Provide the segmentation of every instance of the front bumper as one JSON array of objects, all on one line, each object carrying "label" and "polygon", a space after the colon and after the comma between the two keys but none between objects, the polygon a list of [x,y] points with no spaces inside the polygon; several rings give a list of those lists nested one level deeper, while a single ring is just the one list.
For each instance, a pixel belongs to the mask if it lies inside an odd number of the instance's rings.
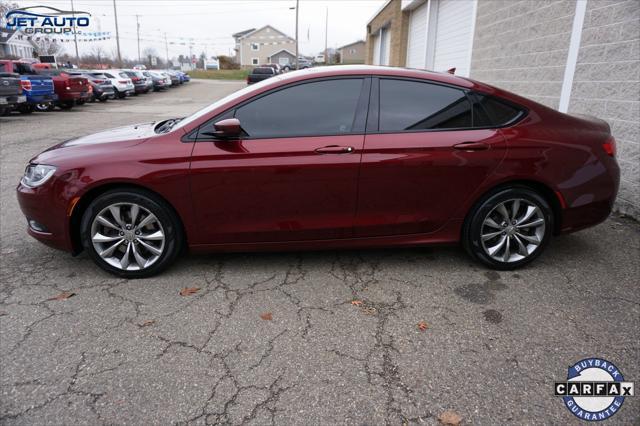
[{"label": "front bumper", "polygon": [[[66,206],[63,200],[54,195],[54,186],[47,184],[37,188],[30,188],[23,185],[19,184],[17,188],[17,198],[21,209],[27,220],[27,231],[29,235],[41,242],[51,247],[69,252],[73,252],[73,246],[69,230],[69,219]],[[29,224],[29,221],[36,221],[43,229],[37,230]]]}]

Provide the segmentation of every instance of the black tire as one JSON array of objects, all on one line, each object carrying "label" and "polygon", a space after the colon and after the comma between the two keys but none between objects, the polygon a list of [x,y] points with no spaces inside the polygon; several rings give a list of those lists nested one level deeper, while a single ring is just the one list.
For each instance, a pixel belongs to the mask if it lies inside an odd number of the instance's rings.
[{"label": "black tire", "polygon": [[[513,270],[530,263],[542,253],[548,244],[553,232],[554,222],[554,217],[552,209],[544,197],[535,191],[525,186],[514,186],[510,187],[503,187],[488,194],[476,203],[468,215],[463,226],[462,239],[463,246],[471,257],[492,269],[503,270]],[[544,221],[544,230],[540,232],[542,236],[538,245],[531,253],[519,260],[513,260],[509,262],[499,261],[490,256],[485,250],[481,235],[485,226],[485,219],[502,203],[506,202],[508,204],[516,199],[520,200],[521,205],[527,203],[540,209],[540,214]],[[506,231],[494,238],[498,239],[504,236],[517,245],[517,237],[510,237]],[[530,228],[525,228],[523,232],[530,232]]]},{"label": "black tire", "polygon": [[68,101],[63,101],[59,103],[59,107],[64,110],[68,110],[72,109],[74,105],[74,101],[70,100]]},{"label": "black tire", "polygon": [[108,101],[108,98],[106,97],[101,97],[97,99],[99,100],[98,101],[103,103]]},{"label": "black tire", "polygon": [[[171,207],[166,204],[163,200],[152,193],[143,190],[131,188],[109,190],[91,202],[83,214],[80,226],[80,237],[84,248],[95,263],[106,271],[118,276],[131,279],[149,277],[157,274],[169,267],[175,260],[182,249],[184,239],[180,221]],[[165,237],[164,250],[154,263],[144,269],[138,270],[124,270],[107,263],[95,250],[91,237],[91,226],[96,216],[107,207],[117,203],[134,203],[154,214],[162,226]]]},{"label": "black tire", "polygon": [[16,109],[22,114],[30,114],[34,112],[34,107],[31,105],[21,105]]},{"label": "black tire", "polygon": [[77,100],[76,103],[76,105],[83,105],[87,102],[84,100]]}]

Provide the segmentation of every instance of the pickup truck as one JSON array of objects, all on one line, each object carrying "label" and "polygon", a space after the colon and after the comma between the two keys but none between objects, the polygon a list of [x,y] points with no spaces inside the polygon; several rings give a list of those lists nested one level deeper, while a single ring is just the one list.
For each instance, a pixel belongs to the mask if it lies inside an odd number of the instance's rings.
[{"label": "pickup truck", "polygon": [[75,105],[82,105],[92,97],[92,90],[87,78],[77,75],[72,75],[64,70],[46,69],[41,69],[37,72],[41,75],[47,76],[53,80],[54,90],[58,97],[56,105],[63,109],[70,109]]},{"label": "pickup truck", "polygon": [[17,106],[26,101],[26,97],[22,93],[22,88],[20,84],[20,79],[17,74],[11,73],[0,72],[0,116],[13,110]]},{"label": "pickup truck", "polygon": [[26,101],[16,108],[22,113],[30,113],[36,110],[41,111],[53,109],[54,105],[58,98],[55,93],[52,79],[46,76],[38,75],[30,63],[21,61],[9,60],[0,60],[0,72],[13,73],[18,74],[23,91],[23,93],[26,97]]},{"label": "pickup truck", "polygon": [[253,69],[251,73],[246,77],[247,84],[251,84],[259,82],[274,76],[276,71],[271,67],[265,66],[263,67],[258,67]]}]

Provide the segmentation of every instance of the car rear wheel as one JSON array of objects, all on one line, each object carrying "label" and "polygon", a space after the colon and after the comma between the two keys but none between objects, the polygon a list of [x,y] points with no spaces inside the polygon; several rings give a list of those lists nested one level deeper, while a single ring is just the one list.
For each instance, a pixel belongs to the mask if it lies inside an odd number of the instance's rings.
[{"label": "car rear wheel", "polygon": [[535,191],[525,187],[513,187],[502,189],[489,195],[476,204],[465,224],[463,234],[463,244],[468,253],[474,258],[492,269],[506,270],[516,269],[532,261],[541,254],[550,239],[553,227],[553,212],[547,201]]},{"label": "car rear wheel", "polygon": [[182,245],[182,236],[179,221],[172,209],[160,199],[145,191],[133,189],[109,191],[94,200],[83,214],[80,233],[83,246],[97,265],[109,272],[125,278],[143,278],[157,274],[169,266],[178,255]]}]

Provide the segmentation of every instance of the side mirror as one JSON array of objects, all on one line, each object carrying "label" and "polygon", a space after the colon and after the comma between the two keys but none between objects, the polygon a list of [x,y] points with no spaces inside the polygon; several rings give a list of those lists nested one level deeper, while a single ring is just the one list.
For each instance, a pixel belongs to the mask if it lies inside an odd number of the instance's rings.
[{"label": "side mirror", "polygon": [[230,138],[237,138],[241,133],[241,128],[240,121],[235,118],[230,118],[219,121],[214,124],[215,132],[212,132],[212,136],[219,138],[225,139]]}]

